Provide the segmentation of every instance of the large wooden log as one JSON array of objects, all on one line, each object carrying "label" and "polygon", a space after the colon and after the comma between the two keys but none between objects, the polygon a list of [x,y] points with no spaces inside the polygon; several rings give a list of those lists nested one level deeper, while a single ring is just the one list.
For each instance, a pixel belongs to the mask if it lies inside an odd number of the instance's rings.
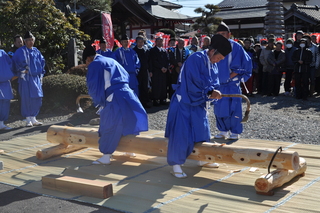
[{"label": "large wooden log", "polygon": [[39,160],[44,160],[52,157],[61,155],[76,151],[87,147],[82,146],[78,146],[63,144],[59,144],[59,145],[40,150],[37,151],[36,156]]},{"label": "large wooden log", "polygon": [[256,192],[257,194],[268,195],[273,195],[274,193],[272,190],[276,188],[280,187],[284,184],[290,181],[295,177],[300,175],[304,177],[307,166],[306,162],[304,158],[300,158],[300,164],[298,169],[296,170],[278,169],[273,171],[266,175],[264,175],[259,178],[255,181],[255,186]]},{"label": "large wooden log", "polygon": [[[232,145],[224,145],[207,142],[195,144],[194,150],[188,158],[189,159],[211,162],[217,162],[235,164],[247,166],[267,168],[275,150],[267,149],[261,149],[245,147],[239,147]],[[47,140],[52,143],[65,144],[98,148],[98,141],[99,137],[96,129],[83,128],[79,127],[58,126],[54,125],[47,130]],[[166,138],[162,137],[158,137],[127,135],[129,136],[122,137],[117,148],[117,151],[126,152],[130,152],[154,156],[167,156],[167,148],[168,142]],[[278,153],[273,161],[272,168],[277,169],[281,168],[286,169],[295,170],[299,168],[299,157],[297,152],[289,151],[283,151],[285,152]]]},{"label": "large wooden log", "polygon": [[55,190],[63,192],[78,194],[86,196],[95,197],[103,199],[113,196],[113,188],[111,183],[107,183],[103,181],[97,180],[92,180],[75,177],[54,175],[51,175],[53,174],[42,177],[42,187],[48,189]]}]

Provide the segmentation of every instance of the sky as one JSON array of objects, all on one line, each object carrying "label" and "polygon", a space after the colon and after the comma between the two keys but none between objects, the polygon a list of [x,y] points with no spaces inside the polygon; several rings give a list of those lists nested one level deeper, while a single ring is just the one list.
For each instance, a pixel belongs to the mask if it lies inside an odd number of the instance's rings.
[{"label": "sky", "polygon": [[179,12],[185,15],[192,16],[199,16],[199,14],[194,13],[194,9],[195,9],[198,7],[204,7],[204,5],[209,4],[214,4],[216,5],[223,1],[221,0],[166,0],[168,1],[179,4],[183,6],[183,8],[179,9]]}]

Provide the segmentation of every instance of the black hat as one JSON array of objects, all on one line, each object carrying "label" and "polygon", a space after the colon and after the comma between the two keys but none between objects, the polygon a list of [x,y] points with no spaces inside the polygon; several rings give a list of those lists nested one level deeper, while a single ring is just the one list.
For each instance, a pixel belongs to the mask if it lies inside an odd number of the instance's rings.
[{"label": "black hat", "polygon": [[96,52],[94,48],[90,45],[88,45],[88,47],[87,45],[85,49],[84,49],[82,58],[84,63],[86,62],[87,57],[96,55]]},{"label": "black hat", "polygon": [[129,40],[129,37],[125,34],[121,36],[121,40]]},{"label": "black hat", "polygon": [[227,39],[223,36],[219,34],[215,34],[211,39],[211,43],[210,46],[214,49],[216,50],[224,56],[228,55],[232,50],[231,44],[230,43],[228,39]]},{"label": "black hat", "polygon": [[29,31],[28,30],[24,36],[24,39],[33,38],[34,37],[33,34]]},{"label": "black hat", "polygon": [[101,38],[99,42],[100,44],[105,43],[106,43],[106,40],[103,38]]},{"label": "black hat", "polygon": [[299,34],[303,35],[305,33],[301,30],[299,30],[295,33],[297,34]]},{"label": "black hat", "polygon": [[230,32],[230,30],[228,26],[223,22],[221,22],[217,29],[217,32],[223,31],[227,31]]}]

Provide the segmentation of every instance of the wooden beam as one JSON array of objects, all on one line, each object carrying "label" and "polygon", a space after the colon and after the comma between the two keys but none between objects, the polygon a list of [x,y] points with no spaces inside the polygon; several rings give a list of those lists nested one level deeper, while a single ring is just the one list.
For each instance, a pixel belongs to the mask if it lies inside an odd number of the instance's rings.
[{"label": "wooden beam", "polygon": [[113,190],[112,185],[111,183],[107,183],[103,181],[97,180],[92,180],[75,177],[54,175],[50,174],[51,175],[43,176],[42,179],[42,187],[48,189],[64,192],[75,194],[79,194],[85,196],[94,197],[104,199],[108,198],[112,196],[113,196]]},{"label": "wooden beam", "polygon": [[[204,142],[202,143],[196,143],[193,151],[188,159],[198,160],[210,162],[217,162],[243,165],[247,166],[267,168],[276,150],[266,149],[260,149],[248,147],[239,147],[232,145],[224,145]],[[57,126],[53,125],[47,130],[47,140],[52,143],[98,148],[98,140],[99,138],[97,129],[92,129],[80,127]],[[152,137],[140,135],[137,136],[133,135],[129,135],[121,138],[117,150],[121,152],[130,152],[154,156],[167,156],[167,150],[168,140],[163,137]],[[277,154],[273,162],[272,167],[274,169],[288,169],[295,170],[299,168],[299,156],[297,152],[289,151],[284,151]]]},{"label": "wooden beam", "polygon": [[83,146],[77,146],[64,144],[60,144],[58,145],[41,150],[38,150],[36,154],[36,157],[40,160],[44,160],[53,157],[58,156],[72,152],[82,149],[87,148]]},{"label": "wooden beam", "polygon": [[306,162],[304,158],[300,158],[300,164],[298,169],[296,170],[278,169],[274,171],[273,170],[270,174],[264,175],[259,178],[255,181],[255,186],[256,192],[257,194],[268,195],[273,195],[274,193],[272,190],[276,188],[280,187],[284,184],[290,181],[295,177],[300,175],[304,177],[307,166]]}]

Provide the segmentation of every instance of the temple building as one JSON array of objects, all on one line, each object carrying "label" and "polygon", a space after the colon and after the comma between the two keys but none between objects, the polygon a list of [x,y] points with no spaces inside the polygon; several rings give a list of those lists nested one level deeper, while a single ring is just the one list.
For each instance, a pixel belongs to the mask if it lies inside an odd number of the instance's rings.
[{"label": "temple building", "polygon": [[[149,37],[160,29],[164,28],[174,30],[178,24],[185,23],[193,23],[192,17],[176,12],[174,11],[183,7],[181,5],[162,0],[113,0],[111,7],[111,14],[113,26],[115,33],[115,37],[118,38],[122,34],[126,33],[131,38],[135,38],[139,30],[144,29]],[[81,30],[90,35],[93,39],[101,37],[102,32],[101,29],[101,11],[96,11],[88,10],[83,6],[77,5],[75,10],[72,6],[71,8],[72,12],[76,12],[81,19]],[[58,8],[65,12],[66,5],[60,1],[56,1]]]},{"label": "temple building", "polygon": [[[265,20],[268,10],[267,6],[268,0],[243,0],[239,1],[229,0],[224,0],[217,5],[222,10],[215,15],[217,17],[223,18],[223,20],[230,28],[234,37],[238,38],[252,36],[256,38],[263,37],[265,34]],[[283,0],[284,18],[286,37],[292,36],[293,33],[298,30],[302,30],[309,33],[320,32],[320,14],[319,7],[315,4],[319,4],[318,0],[293,1],[291,0]]]}]

